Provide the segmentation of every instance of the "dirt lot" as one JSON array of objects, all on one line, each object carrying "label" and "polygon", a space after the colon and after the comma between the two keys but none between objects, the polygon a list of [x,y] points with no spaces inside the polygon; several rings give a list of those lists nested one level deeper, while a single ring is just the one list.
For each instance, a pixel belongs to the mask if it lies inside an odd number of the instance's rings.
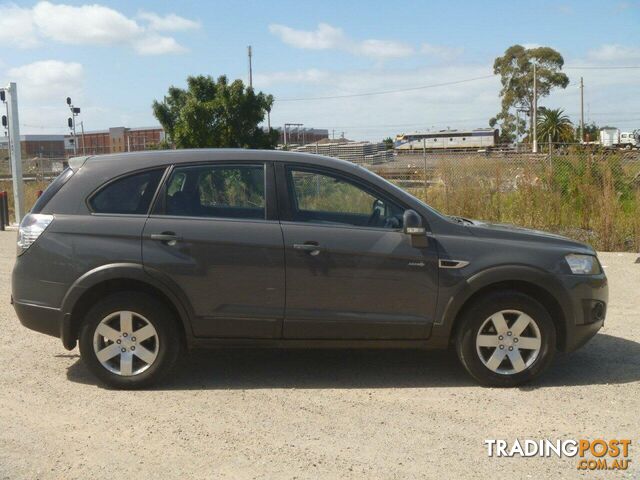
[{"label": "dirt lot", "polygon": [[[9,304],[11,270],[14,259],[15,232],[0,232],[0,299],[0,474],[0,478],[14,479],[189,478],[473,478],[484,477],[517,478],[602,478],[603,472],[578,473],[576,459],[488,458],[483,442],[489,438],[508,439],[631,438],[632,477],[637,476],[640,459],[640,264],[633,263],[638,255],[610,253],[600,255],[610,280],[611,300],[606,327],[587,347],[571,355],[558,355],[550,371],[535,384],[519,389],[505,390],[480,388],[471,382],[452,354],[397,351],[228,351],[193,353],[169,385],[153,391],[129,392],[110,391],[98,387],[81,362],[77,351],[66,352],[59,341],[22,328]],[[621,477],[612,471],[604,476]]]}]

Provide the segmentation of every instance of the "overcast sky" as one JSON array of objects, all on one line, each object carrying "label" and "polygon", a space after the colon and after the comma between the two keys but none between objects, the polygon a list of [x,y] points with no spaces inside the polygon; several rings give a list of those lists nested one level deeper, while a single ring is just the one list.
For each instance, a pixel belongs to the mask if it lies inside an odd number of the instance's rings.
[{"label": "overcast sky", "polygon": [[[440,1],[232,1],[120,1],[97,3],[67,2],[27,2],[5,3],[0,0],[0,83],[18,82],[22,134],[66,133],[65,97],[70,96],[81,109],[86,130],[120,126],[145,126],[158,124],[151,113],[151,101],[162,98],[170,85],[183,86],[188,75],[205,74],[248,80],[246,46],[254,46],[254,87],[276,96],[271,125],[293,122],[332,130],[349,138],[377,140],[397,133],[425,129],[484,127],[499,108],[499,80],[491,77],[493,60],[512,44],[552,46],[563,54],[571,84],[539,103],[564,109],[576,123],[579,115],[579,78],[584,76],[586,120],[630,130],[640,128],[640,68],[615,69],[610,67],[640,67],[640,1]],[[341,96],[403,89],[407,91],[381,95]]]}]

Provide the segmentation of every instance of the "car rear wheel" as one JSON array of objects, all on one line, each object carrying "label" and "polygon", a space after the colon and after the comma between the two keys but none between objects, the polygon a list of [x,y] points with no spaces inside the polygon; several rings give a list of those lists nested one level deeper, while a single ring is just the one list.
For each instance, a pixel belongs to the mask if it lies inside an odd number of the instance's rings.
[{"label": "car rear wheel", "polygon": [[456,341],[456,349],[461,362],[471,376],[484,386],[511,387],[528,382],[540,374],[548,367],[553,358],[556,342],[556,333],[555,326],[548,312],[538,301],[527,295],[513,291],[505,291],[488,295],[466,309],[457,330]]},{"label": "car rear wheel", "polygon": [[82,358],[90,370],[106,385],[115,388],[138,388],[148,386],[161,380],[175,365],[181,350],[181,343],[176,321],[167,311],[166,307],[153,297],[143,293],[126,292],[114,294],[97,303],[87,314],[80,333],[80,350]]}]

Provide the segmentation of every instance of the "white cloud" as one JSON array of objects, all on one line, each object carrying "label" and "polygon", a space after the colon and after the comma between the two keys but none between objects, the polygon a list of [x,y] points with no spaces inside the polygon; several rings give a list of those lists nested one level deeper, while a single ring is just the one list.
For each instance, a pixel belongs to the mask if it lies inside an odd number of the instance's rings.
[{"label": "white cloud", "polygon": [[542,47],[542,45],[538,43],[523,43],[522,46],[526,49],[536,49]]},{"label": "white cloud", "polygon": [[435,57],[445,60],[451,60],[459,56],[463,53],[463,47],[454,47],[442,46],[425,43],[423,43],[420,50],[422,54],[424,54],[428,56]]},{"label": "white cloud", "polygon": [[57,98],[62,103],[67,95],[82,88],[84,72],[81,64],[73,62],[68,63],[55,60],[45,60],[9,69],[8,77],[19,85],[19,100],[34,101]]},{"label": "white cloud", "polygon": [[285,83],[304,83],[308,84],[313,83],[319,83],[324,82],[330,79],[330,74],[331,73],[313,68],[312,69],[292,71],[275,72],[267,73],[256,73],[253,77],[255,84],[263,88]]},{"label": "white cloud", "polygon": [[296,48],[316,50],[339,50],[348,52],[355,55],[363,56],[380,60],[410,56],[414,51],[413,47],[404,43],[388,40],[369,39],[362,41],[352,40],[341,29],[325,23],[319,23],[317,29],[312,31],[298,30],[284,25],[276,24],[269,25],[270,32],[278,37],[285,43]]},{"label": "white cloud", "polygon": [[0,5],[0,44],[16,46],[20,48],[30,48],[38,45],[38,41],[32,19],[32,11],[27,8],[23,8],[10,4],[8,5]]},{"label": "white cloud", "polygon": [[199,22],[182,17],[172,13],[162,16],[152,12],[141,11],[138,15],[139,18],[148,22],[149,28],[156,31],[177,31],[197,29],[201,26]]},{"label": "white cloud", "polygon": [[640,47],[625,46],[617,44],[606,44],[588,52],[588,58],[592,60],[604,62],[627,62],[640,60]]},{"label": "white cloud", "polygon": [[0,18],[0,39],[21,47],[27,48],[36,46],[45,40],[71,45],[125,45],[144,55],[150,54],[179,53],[186,51],[173,37],[158,35],[157,30],[183,30],[192,27],[198,23],[173,14],[162,16],[149,12],[141,14],[148,26],[141,24],[112,8],[97,4],[91,4],[76,6],[40,1],[31,9],[11,5],[3,8]]},{"label": "white cloud", "polygon": [[142,38],[134,44],[135,51],[142,55],[152,55],[175,54],[186,52],[188,50],[179,44],[174,38],[155,35],[150,35]]}]

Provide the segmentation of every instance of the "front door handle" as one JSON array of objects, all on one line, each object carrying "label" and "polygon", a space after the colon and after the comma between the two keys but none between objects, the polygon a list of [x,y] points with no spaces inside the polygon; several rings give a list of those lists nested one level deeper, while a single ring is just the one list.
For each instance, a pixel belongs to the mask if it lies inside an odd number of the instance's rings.
[{"label": "front door handle", "polygon": [[181,237],[172,232],[163,232],[165,233],[153,234],[150,235],[151,240],[160,241],[167,244],[171,246],[175,245],[177,241],[181,240]]},{"label": "front door handle", "polygon": [[321,249],[317,243],[313,243],[307,242],[309,243],[299,244],[293,244],[293,245],[294,250],[305,251],[303,252],[308,252],[310,255],[315,256],[319,254]]}]

